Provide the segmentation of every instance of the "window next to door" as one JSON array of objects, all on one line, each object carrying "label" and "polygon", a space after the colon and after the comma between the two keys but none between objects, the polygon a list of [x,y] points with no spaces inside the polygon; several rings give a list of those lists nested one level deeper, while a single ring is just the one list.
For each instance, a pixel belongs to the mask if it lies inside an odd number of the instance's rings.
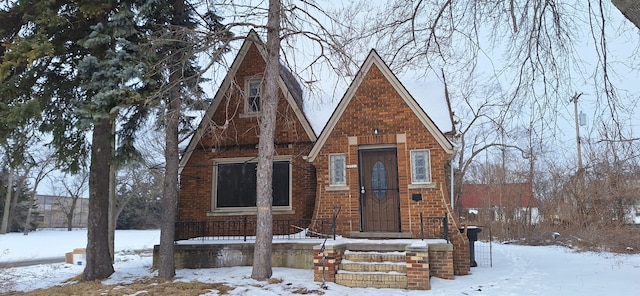
[{"label": "window next to door", "polygon": [[[257,161],[254,157],[249,159],[223,159],[214,161],[213,178],[213,192],[212,211],[211,215],[222,214],[256,214],[256,175]],[[291,169],[290,160],[276,159],[273,163],[273,175],[272,179],[273,195],[273,211],[286,211],[291,210]]]},{"label": "window next to door", "polygon": [[348,190],[346,179],[346,154],[329,154],[329,185],[326,190]]},{"label": "window next to door", "polygon": [[411,165],[412,179],[411,185],[422,187],[430,185],[434,185],[431,183],[430,162],[430,150],[426,149],[420,150],[412,150],[410,153],[411,161]]}]

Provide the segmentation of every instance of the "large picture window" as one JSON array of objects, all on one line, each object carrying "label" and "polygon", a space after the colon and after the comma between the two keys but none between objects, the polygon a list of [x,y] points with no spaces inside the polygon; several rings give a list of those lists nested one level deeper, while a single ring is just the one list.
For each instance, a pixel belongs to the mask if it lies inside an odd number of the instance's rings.
[{"label": "large picture window", "polygon": [[329,156],[330,162],[329,160],[330,172],[330,185],[346,185],[346,158],[344,154],[332,154]]},{"label": "large picture window", "polygon": [[[214,209],[223,209],[256,208],[256,174],[257,162],[237,162],[233,163],[221,162],[216,164]],[[274,161],[273,166],[272,186],[273,188],[273,207],[290,207],[290,161]]]},{"label": "large picture window", "polygon": [[431,183],[430,168],[430,152],[427,148],[423,150],[411,150],[411,155],[412,183],[417,184]]}]

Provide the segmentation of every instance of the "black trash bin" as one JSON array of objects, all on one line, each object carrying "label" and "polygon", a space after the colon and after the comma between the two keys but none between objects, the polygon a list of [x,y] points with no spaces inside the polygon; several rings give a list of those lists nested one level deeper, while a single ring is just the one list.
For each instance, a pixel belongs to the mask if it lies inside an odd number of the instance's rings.
[{"label": "black trash bin", "polygon": [[[469,242],[470,262],[470,266],[473,267],[477,267],[477,263],[475,260],[475,243],[478,239],[478,233],[481,232],[481,228],[480,228],[476,226],[467,226],[467,235]],[[460,232],[464,234],[464,228],[460,228]]]}]

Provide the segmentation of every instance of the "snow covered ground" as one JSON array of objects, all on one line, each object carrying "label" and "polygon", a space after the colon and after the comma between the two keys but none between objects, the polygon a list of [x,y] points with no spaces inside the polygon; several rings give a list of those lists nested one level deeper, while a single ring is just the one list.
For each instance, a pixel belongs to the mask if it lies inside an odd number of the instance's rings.
[{"label": "snow covered ground", "polygon": [[[283,282],[270,284],[250,279],[251,267],[235,267],[231,268],[178,270],[176,280],[225,283],[236,288],[228,295],[297,295],[295,291],[301,289],[321,291],[328,296],[427,295],[640,295],[640,255],[623,255],[607,253],[578,253],[563,247],[520,246],[493,243],[493,267],[483,266],[472,268],[472,275],[460,276],[453,280],[432,279],[432,290],[426,292],[390,289],[350,288],[328,283],[328,290],[322,290],[319,282],[313,282],[313,271],[287,268],[274,268],[273,278],[280,278]],[[25,236],[14,233],[0,235],[0,262],[63,256],[66,251],[86,246],[86,230],[65,231],[41,230]],[[116,259],[115,272],[104,284],[128,283],[142,277],[152,277],[150,253],[135,254],[130,250],[149,249],[159,241],[159,230],[137,231],[130,230],[116,232],[116,248],[119,252]],[[82,272],[83,266],[60,263],[0,269],[0,284],[5,290],[26,291],[58,284]],[[479,248],[483,248],[482,243],[477,243]],[[206,295],[219,295],[215,292]]]}]

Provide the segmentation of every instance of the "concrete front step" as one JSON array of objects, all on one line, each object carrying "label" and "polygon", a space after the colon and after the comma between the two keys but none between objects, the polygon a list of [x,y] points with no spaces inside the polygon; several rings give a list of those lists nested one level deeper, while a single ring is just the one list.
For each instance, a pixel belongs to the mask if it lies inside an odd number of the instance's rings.
[{"label": "concrete front step", "polygon": [[338,272],[335,276],[335,282],[338,284],[349,287],[358,288],[365,288],[369,287],[378,288],[384,288],[407,289],[407,279],[406,274],[380,273],[362,273]]}]

